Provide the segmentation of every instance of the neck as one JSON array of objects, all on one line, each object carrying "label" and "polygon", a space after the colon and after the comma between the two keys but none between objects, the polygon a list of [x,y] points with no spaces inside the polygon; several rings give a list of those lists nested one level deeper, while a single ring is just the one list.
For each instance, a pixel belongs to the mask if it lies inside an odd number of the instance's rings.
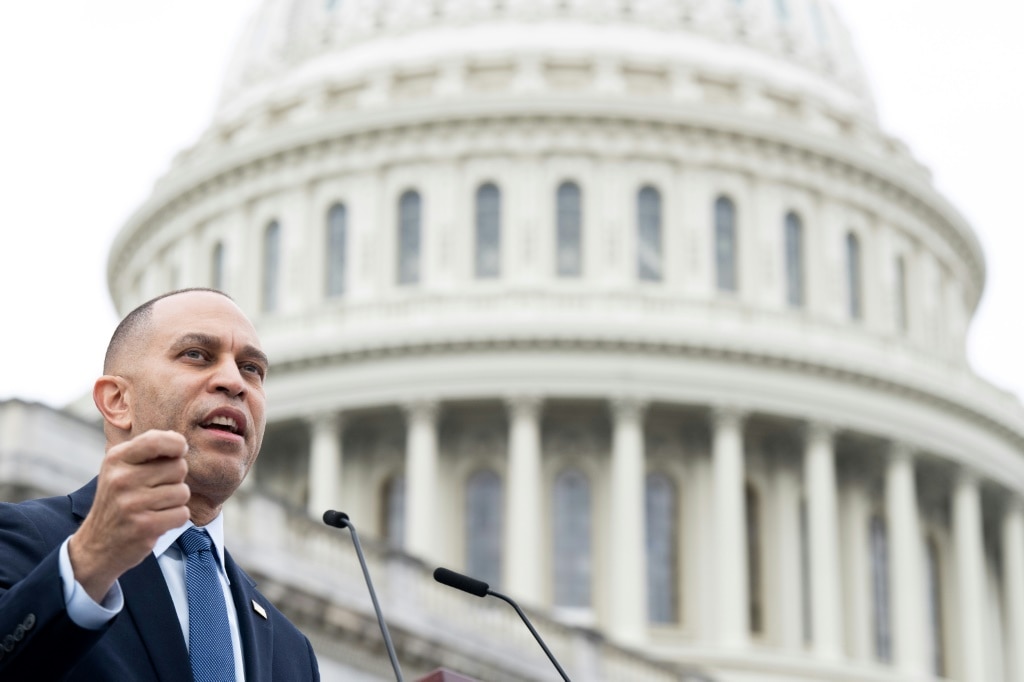
[{"label": "neck", "polygon": [[193,494],[187,506],[189,507],[191,520],[195,525],[200,527],[208,525],[221,511],[223,507],[223,503],[217,504]]}]

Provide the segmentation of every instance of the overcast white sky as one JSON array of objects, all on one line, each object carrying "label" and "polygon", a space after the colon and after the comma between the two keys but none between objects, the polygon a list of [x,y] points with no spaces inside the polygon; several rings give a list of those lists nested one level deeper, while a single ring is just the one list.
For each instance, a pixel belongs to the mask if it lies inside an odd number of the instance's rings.
[{"label": "overcast white sky", "polygon": [[[100,372],[104,347],[117,320],[106,287],[105,257],[116,231],[143,200],[176,151],[194,142],[211,118],[225,64],[254,0],[178,0],[174,3],[131,0],[0,2],[0,261],[0,398],[19,397],[59,406],[87,392]],[[1024,23],[1024,2],[998,0],[834,0],[856,40],[874,88],[884,128],[907,142],[917,157],[933,170],[937,187],[963,212],[976,230],[988,256],[988,285],[969,339],[969,356],[975,369],[991,382],[1024,397],[1024,330],[1020,297],[1024,292],[1024,221],[1019,200],[1024,191],[1024,45],[1018,30]]]}]

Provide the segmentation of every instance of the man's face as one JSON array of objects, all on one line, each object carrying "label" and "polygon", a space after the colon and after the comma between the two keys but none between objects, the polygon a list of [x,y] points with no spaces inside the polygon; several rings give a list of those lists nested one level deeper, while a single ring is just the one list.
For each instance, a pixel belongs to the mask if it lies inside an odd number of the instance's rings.
[{"label": "man's face", "polygon": [[194,495],[200,495],[223,502],[237,489],[257,457],[265,430],[265,396],[263,383],[268,364],[251,323],[231,300],[217,293],[197,291],[175,295],[155,302],[147,329],[140,334],[140,344],[125,376],[130,385],[131,436],[135,436],[151,429],[174,430],[187,439],[189,471],[187,481]]}]

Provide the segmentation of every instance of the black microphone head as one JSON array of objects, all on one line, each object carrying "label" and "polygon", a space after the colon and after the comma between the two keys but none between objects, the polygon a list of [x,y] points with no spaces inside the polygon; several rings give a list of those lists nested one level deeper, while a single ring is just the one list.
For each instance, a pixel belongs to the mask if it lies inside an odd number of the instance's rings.
[{"label": "black microphone head", "polygon": [[484,582],[439,566],[433,574],[435,580],[440,583],[466,592],[479,597],[485,597],[488,593],[490,588],[488,584]]},{"label": "black microphone head", "polygon": [[323,520],[325,524],[339,528],[347,528],[349,525],[349,517],[346,513],[334,510],[326,510],[323,515]]}]

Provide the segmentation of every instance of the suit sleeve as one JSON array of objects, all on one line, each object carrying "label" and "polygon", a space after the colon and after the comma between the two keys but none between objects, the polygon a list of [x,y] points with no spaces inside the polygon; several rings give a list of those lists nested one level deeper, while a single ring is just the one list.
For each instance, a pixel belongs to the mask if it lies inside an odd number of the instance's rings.
[{"label": "suit sleeve", "polygon": [[[45,507],[34,508],[23,505],[0,504],[0,680],[35,680],[63,678],[107,631],[111,623],[97,630],[90,630],[76,626],[67,614],[59,568],[59,546],[73,530],[66,522],[58,522],[55,514],[51,524]],[[33,514],[26,514],[24,508],[32,508]]]}]

